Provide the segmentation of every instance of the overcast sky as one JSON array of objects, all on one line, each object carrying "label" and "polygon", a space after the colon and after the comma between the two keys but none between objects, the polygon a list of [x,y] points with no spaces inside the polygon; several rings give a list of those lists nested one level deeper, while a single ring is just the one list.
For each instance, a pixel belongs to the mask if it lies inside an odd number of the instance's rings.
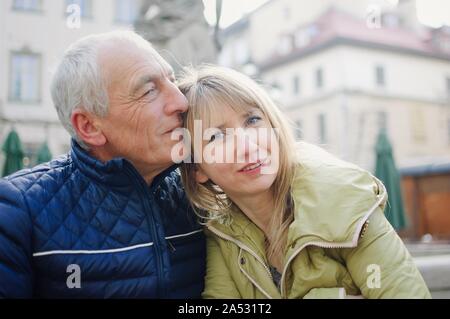
[{"label": "overcast sky", "polygon": [[[434,27],[439,27],[443,24],[450,25],[450,0],[416,0],[419,20],[425,24]],[[223,7],[221,27],[226,27],[239,19],[246,14],[254,10],[269,0],[223,0]],[[211,24],[215,23],[215,0],[203,0],[205,7],[205,14],[207,21]]]}]

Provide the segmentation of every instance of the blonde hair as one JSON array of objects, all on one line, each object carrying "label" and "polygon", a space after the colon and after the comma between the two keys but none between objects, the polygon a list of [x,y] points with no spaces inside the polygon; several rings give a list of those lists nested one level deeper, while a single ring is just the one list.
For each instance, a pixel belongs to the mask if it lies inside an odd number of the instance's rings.
[{"label": "blonde hair", "polygon": [[[212,106],[229,106],[235,110],[239,109],[258,108],[265,116],[275,130],[279,145],[279,168],[274,182],[271,187],[274,197],[275,213],[272,215],[267,234],[268,244],[266,248],[269,260],[284,251],[286,245],[288,229],[293,219],[294,206],[291,194],[291,186],[293,182],[295,165],[296,161],[294,151],[295,147],[290,124],[270,98],[268,94],[254,81],[242,74],[227,68],[205,65],[198,69],[186,68],[178,83],[180,89],[189,101],[189,109],[185,117],[185,126],[192,135],[195,120],[204,119],[213,114]],[[195,181],[196,163],[184,163],[181,167],[182,179],[186,193],[194,208],[198,214],[197,208],[205,212],[199,215],[206,220],[232,220],[232,212],[239,209],[227,196],[221,189],[210,180],[202,184]],[[194,154],[195,150],[190,153]]]}]

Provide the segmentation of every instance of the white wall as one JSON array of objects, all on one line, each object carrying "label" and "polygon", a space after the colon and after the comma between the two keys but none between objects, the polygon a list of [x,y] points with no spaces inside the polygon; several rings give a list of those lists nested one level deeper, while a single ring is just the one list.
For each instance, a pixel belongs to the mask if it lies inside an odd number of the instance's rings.
[{"label": "white wall", "polygon": [[[264,72],[262,76],[267,83],[278,82],[282,85],[286,106],[292,105],[331,91],[345,89],[363,91],[369,93],[439,102],[444,101],[447,97],[446,78],[450,76],[450,61],[439,60],[430,58],[370,49],[346,46],[337,46],[330,49],[283,65]],[[383,66],[385,70],[385,87],[378,87],[375,80],[375,69],[377,65]],[[324,80],[324,89],[318,90],[315,86],[315,71],[319,66],[323,68]],[[301,87],[300,95],[296,96],[293,92],[293,78],[296,74],[300,77]]]},{"label": "white wall", "polygon": [[[265,72],[262,77],[266,83],[279,82],[283,87],[281,104],[291,120],[302,119],[304,137],[308,142],[319,143],[319,130],[317,117],[321,113],[326,114],[328,137],[326,148],[335,153],[368,169],[373,169],[375,140],[379,130],[378,113],[383,111],[387,116],[388,132],[394,146],[394,150],[399,166],[413,158],[449,155],[450,151],[448,122],[450,118],[450,103],[446,96],[446,77],[450,76],[450,62],[446,61],[397,53],[346,46],[338,46],[275,68]],[[384,65],[386,86],[380,89],[375,82],[375,65]],[[314,72],[319,65],[324,69],[324,88],[319,90],[315,86]],[[296,96],[292,90],[292,79],[295,75],[301,76],[300,95]]]},{"label": "white wall", "polygon": [[[68,135],[59,123],[50,95],[50,87],[52,72],[68,46],[78,39],[89,34],[110,31],[117,29],[130,29],[131,26],[115,22],[115,11],[114,0],[93,0],[92,18],[82,18],[80,29],[71,29],[67,26],[66,5],[65,0],[43,0],[43,9],[41,13],[15,11],[11,10],[13,0],[0,1],[1,20],[0,37],[0,99],[3,103],[4,113],[8,119],[23,122],[23,124],[17,123],[16,128],[25,143],[41,143],[45,140],[45,136],[49,135],[49,141],[52,152],[58,154],[65,151],[70,139]],[[41,89],[41,101],[37,103],[25,103],[8,101],[10,51],[21,50],[25,47],[42,56]],[[51,128],[46,130],[44,125],[36,125],[34,121],[52,122]],[[0,130],[0,144],[3,140],[2,130]],[[34,122],[29,124],[25,123],[30,120]],[[4,132],[10,128],[4,128]]]}]

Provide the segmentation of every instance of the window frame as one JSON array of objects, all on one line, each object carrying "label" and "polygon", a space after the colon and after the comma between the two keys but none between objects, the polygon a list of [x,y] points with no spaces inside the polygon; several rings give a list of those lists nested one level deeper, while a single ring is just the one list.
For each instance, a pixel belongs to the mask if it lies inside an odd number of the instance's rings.
[{"label": "window frame", "polygon": [[135,0],[129,1],[126,2],[129,3],[134,3],[135,5],[135,10],[136,10],[134,19],[131,21],[128,20],[126,21],[119,18],[118,2],[121,1],[125,1],[123,0],[114,0],[114,23],[118,24],[127,25],[132,25],[136,23],[139,17],[139,1]]},{"label": "window frame", "polygon": [[79,5],[80,4],[76,2],[79,1],[87,1],[89,4],[88,9],[89,7],[88,13],[84,13],[87,11],[82,9],[80,5],[80,14],[81,12],[80,18],[87,20],[93,20],[94,16],[94,0],[64,0],[64,4],[63,13],[64,17],[68,17],[69,13],[67,13],[67,9],[70,5],[75,4]]},{"label": "window frame", "polygon": [[[42,103],[42,87],[43,83],[42,74],[43,67],[42,54],[34,52],[27,50],[11,50],[9,54],[9,65],[8,94],[8,101],[12,103],[24,104],[29,105],[36,105]],[[29,100],[25,100],[21,98],[14,97],[13,92],[12,84],[13,78],[13,60],[15,55],[23,55],[36,57],[38,62],[37,75],[37,85],[36,83],[37,91],[37,95],[35,99]]]},{"label": "window frame", "polygon": [[12,11],[17,12],[24,13],[28,13],[41,14],[43,11],[43,0],[36,0],[38,4],[36,8],[27,8],[15,6],[17,5],[17,0],[13,0],[12,2],[11,9]]}]

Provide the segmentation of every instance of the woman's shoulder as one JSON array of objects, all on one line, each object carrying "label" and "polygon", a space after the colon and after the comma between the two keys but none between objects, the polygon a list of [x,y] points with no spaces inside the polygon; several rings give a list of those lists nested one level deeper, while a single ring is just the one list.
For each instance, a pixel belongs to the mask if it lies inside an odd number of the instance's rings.
[{"label": "woman's shoulder", "polygon": [[296,160],[295,179],[294,183],[312,183],[338,185],[347,185],[358,181],[359,183],[374,185],[374,178],[372,174],[366,170],[350,162],[343,160],[320,147],[316,145],[304,142],[298,142],[296,145]]},{"label": "woman's shoulder", "polygon": [[379,204],[382,208],[388,198],[383,184],[369,172],[356,165],[340,159],[320,147],[305,142],[297,143],[297,163],[292,191],[293,199],[295,203],[295,221],[298,225],[300,233],[310,233],[321,234],[323,238],[331,240],[344,240],[352,232],[352,228],[371,211],[373,207]]},{"label": "woman's shoulder", "polygon": [[331,168],[338,169],[353,169],[358,171],[362,171],[363,169],[356,165],[350,162],[341,159],[337,156],[329,152],[320,146],[302,141],[296,143],[296,159],[298,163],[304,166],[308,166],[312,168],[320,166],[321,167],[327,166]]}]

